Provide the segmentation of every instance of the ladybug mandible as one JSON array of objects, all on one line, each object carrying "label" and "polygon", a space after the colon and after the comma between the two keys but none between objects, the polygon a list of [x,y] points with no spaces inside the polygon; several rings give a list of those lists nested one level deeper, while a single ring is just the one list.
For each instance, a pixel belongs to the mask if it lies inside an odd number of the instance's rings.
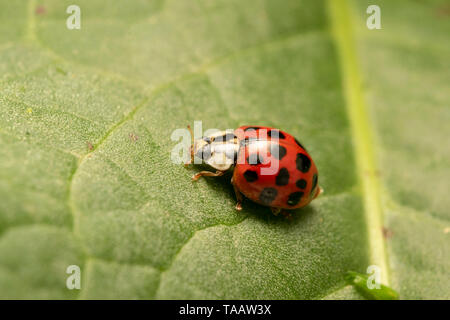
[{"label": "ladybug mandible", "polygon": [[[233,170],[233,175],[231,180],[237,199],[236,209],[241,211],[243,195],[255,202],[271,208],[272,212],[276,215],[284,209],[297,209],[305,206],[318,196],[322,190],[318,185],[318,172],[316,166],[307,151],[295,137],[283,131],[274,128],[258,126],[242,126],[233,132],[221,131],[194,141],[190,149],[191,158],[187,165],[197,158],[217,171],[213,172],[209,171],[201,171],[193,176],[192,180],[196,181],[202,176],[216,177],[221,176],[229,170]],[[291,215],[283,212],[287,217]],[[192,135],[192,131],[188,125]]]}]

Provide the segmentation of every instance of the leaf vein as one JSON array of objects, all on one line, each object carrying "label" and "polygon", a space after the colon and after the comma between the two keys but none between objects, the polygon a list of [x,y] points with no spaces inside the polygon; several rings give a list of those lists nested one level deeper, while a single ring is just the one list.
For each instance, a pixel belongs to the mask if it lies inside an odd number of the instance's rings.
[{"label": "leaf vein", "polygon": [[369,123],[361,80],[357,54],[353,37],[353,33],[349,3],[345,0],[328,0],[329,17],[340,64],[344,95],[346,99],[346,109],[350,124],[354,145],[354,151],[360,185],[363,191],[363,201],[365,209],[365,216],[370,254],[369,259],[370,263],[377,265],[383,270],[381,278],[383,283],[389,286],[389,272],[385,244],[382,233],[383,217],[383,211],[381,203],[381,197],[380,184],[376,168],[371,128]]}]

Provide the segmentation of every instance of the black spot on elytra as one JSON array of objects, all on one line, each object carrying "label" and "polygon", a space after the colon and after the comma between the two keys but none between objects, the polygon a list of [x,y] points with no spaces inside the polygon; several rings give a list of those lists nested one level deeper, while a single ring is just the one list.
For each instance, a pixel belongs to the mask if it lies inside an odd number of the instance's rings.
[{"label": "black spot on elytra", "polygon": [[259,200],[265,205],[270,205],[270,204],[276,197],[278,192],[277,191],[275,188],[264,188],[261,192],[259,196]]},{"label": "black spot on elytra", "polygon": [[233,160],[234,163],[236,163],[238,156],[238,152],[234,150],[230,151],[227,151],[225,154],[225,156],[231,160]]},{"label": "black spot on elytra", "polygon": [[309,170],[311,165],[311,161],[309,158],[309,157],[304,154],[300,153],[297,154],[296,162],[296,166],[298,170],[304,173],[307,173]]},{"label": "black spot on elytra", "polygon": [[254,154],[250,154],[247,158],[247,163],[251,165],[259,165],[264,163],[264,159],[261,155],[257,153],[252,153]]},{"label": "black spot on elytra", "polygon": [[279,171],[278,175],[276,177],[276,185],[281,186],[287,185],[289,182],[290,174],[289,176],[289,171],[285,168],[281,168]]},{"label": "black spot on elytra", "polygon": [[303,149],[306,151],[306,148],[295,138],[294,137],[295,142]]},{"label": "black spot on elytra", "polygon": [[318,179],[318,175],[316,174],[313,175],[312,186],[311,191],[311,195],[313,195],[313,193],[317,185]]},{"label": "black spot on elytra", "polygon": [[306,188],[307,184],[307,181],[304,179],[300,179],[296,181],[296,186],[301,189],[302,189]]},{"label": "black spot on elytra", "polygon": [[268,136],[272,138],[273,135],[276,138],[280,139],[284,139],[286,138],[284,134],[278,130],[271,130],[268,132]]},{"label": "black spot on elytra", "polygon": [[246,170],[244,173],[244,178],[249,182],[253,182],[257,180],[258,179],[258,175],[257,172],[250,170]]},{"label": "black spot on elytra", "polygon": [[271,143],[270,147],[270,151],[271,155],[275,157],[276,159],[280,160],[285,156],[287,152],[286,148],[278,144],[272,143]]},{"label": "black spot on elytra", "polygon": [[302,192],[294,192],[289,195],[287,203],[288,205],[293,206],[297,205],[301,199],[304,193]]}]

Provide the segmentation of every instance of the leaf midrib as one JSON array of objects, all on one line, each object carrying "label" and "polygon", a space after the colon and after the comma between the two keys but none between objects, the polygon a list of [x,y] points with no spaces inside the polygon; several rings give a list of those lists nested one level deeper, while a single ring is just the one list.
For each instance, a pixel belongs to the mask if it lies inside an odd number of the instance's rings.
[{"label": "leaf midrib", "polygon": [[341,69],[342,84],[352,136],[359,183],[361,187],[365,213],[369,251],[369,263],[381,267],[381,282],[386,285],[390,285],[387,257],[382,231],[383,221],[383,210],[381,204],[381,190],[377,170],[372,133],[363,92],[360,72],[352,28],[352,17],[347,0],[328,0],[328,12],[330,21],[331,33],[333,35]]}]

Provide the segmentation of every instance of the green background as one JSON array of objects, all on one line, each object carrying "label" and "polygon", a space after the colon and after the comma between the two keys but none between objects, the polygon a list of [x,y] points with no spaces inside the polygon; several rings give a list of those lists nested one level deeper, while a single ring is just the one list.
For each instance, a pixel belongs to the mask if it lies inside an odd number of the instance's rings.
[{"label": "green background", "polygon": [[[76,299],[105,298],[167,299],[178,298],[279,299],[360,299],[359,293],[345,282],[346,271],[365,273],[369,264],[381,266],[383,283],[397,290],[403,299],[450,298],[449,210],[450,146],[450,59],[450,7],[447,1],[243,1],[237,0],[181,1],[0,0],[0,298]],[[169,154],[176,143],[169,138],[172,132],[196,120],[203,120],[203,128],[233,129],[242,125],[263,125],[281,128],[299,138],[316,161],[325,193],[307,207],[296,211],[292,222],[272,215],[268,209],[245,200],[243,212],[234,211],[235,200],[229,178],[205,179],[193,184],[189,178],[199,169],[172,163]],[[66,268],[73,264],[81,266],[81,290],[66,289]],[[67,6],[75,3],[81,7],[81,30],[66,29]],[[376,3],[381,9],[381,30],[367,30],[367,5]]]}]

